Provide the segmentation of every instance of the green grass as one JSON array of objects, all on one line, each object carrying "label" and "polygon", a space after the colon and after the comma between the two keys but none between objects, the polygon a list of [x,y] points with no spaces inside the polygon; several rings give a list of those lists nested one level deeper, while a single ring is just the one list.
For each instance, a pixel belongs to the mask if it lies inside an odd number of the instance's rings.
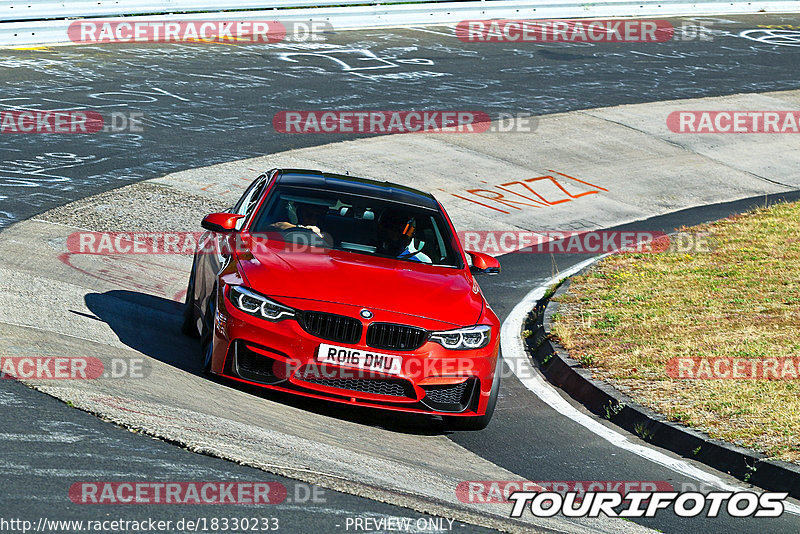
[{"label": "green grass", "polygon": [[704,430],[713,437],[753,448],[776,458],[800,462],[800,381],[728,380],[675,380],[666,375],[665,363],[673,357],[737,357],[748,358],[800,356],[800,203],[778,205],[687,230],[712,235],[717,248],[707,253],[618,254],[605,259],[587,273],[572,280],[568,293],[556,299],[563,304],[552,331],[572,355],[599,378],[621,387],[638,402],[666,415],[669,419]]}]

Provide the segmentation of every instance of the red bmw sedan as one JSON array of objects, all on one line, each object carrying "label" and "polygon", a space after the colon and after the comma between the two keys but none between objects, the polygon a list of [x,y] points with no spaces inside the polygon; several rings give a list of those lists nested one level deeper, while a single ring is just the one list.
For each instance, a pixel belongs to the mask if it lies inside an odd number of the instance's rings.
[{"label": "red bmw sedan", "polygon": [[258,177],[231,210],[206,216],[189,280],[184,315],[184,334],[201,337],[203,370],[241,382],[300,395],[350,404],[443,416],[454,429],[482,429],[490,422],[500,385],[499,358],[500,321],[488,305],[474,275],[500,273],[496,259],[480,253],[465,253],[441,204],[429,194],[396,184],[306,170],[274,169]]}]

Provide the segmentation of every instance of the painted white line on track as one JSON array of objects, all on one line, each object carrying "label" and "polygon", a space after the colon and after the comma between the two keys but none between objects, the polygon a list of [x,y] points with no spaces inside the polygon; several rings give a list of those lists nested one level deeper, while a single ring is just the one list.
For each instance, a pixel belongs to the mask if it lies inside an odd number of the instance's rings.
[{"label": "painted white line on track", "polygon": [[[598,421],[569,404],[530,362],[521,335],[522,329],[525,319],[536,303],[542,298],[549,287],[576,273],[608,255],[606,254],[579,263],[567,269],[531,291],[512,310],[501,326],[501,343],[503,358],[520,381],[533,393],[552,408],[613,445],[678,473],[726,491],[741,491],[747,488],[730,484],[717,476],[679,459],[673,458],[657,450],[630,441],[627,436],[602,424]],[[790,502],[784,502],[785,511],[800,516],[800,507]]]},{"label": "painted white line on track", "polygon": [[[455,37],[455,32],[451,33],[450,33],[435,31],[428,29],[418,28],[420,27],[409,26],[409,29],[422,32],[434,34],[441,35],[448,37]],[[447,27],[454,28],[453,26],[449,26]]]}]

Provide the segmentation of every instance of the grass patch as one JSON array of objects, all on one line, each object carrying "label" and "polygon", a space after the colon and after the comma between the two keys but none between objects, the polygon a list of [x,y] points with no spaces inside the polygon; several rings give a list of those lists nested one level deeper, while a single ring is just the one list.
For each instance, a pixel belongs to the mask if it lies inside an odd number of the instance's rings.
[{"label": "grass patch", "polygon": [[711,436],[760,451],[774,458],[800,463],[800,381],[730,380],[678,380],[670,378],[664,369],[668,360],[675,357],[723,358],[800,357],[800,203],[783,203],[687,230],[712,235],[717,248],[704,253],[619,254],[606,258],[585,274],[573,278],[568,292],[556,299],[562,304],[552,330],[574,358],[593,370],[593,375],[625,390],[635,401],[667,416],[671,420],[708,432]]}]

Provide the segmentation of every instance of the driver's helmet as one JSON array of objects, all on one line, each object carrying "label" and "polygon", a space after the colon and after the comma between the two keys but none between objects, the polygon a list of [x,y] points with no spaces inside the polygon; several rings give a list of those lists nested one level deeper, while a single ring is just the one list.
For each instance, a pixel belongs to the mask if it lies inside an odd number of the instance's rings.
[{"label": "driver's helmet", "polygon": [[398,255],[407,247],[413,238],[416,231],[416,223],[413,217],[408,214],[397,210],[387,209],[381,215],[378,222],[378,239],[380,252],[390,255]]}]

